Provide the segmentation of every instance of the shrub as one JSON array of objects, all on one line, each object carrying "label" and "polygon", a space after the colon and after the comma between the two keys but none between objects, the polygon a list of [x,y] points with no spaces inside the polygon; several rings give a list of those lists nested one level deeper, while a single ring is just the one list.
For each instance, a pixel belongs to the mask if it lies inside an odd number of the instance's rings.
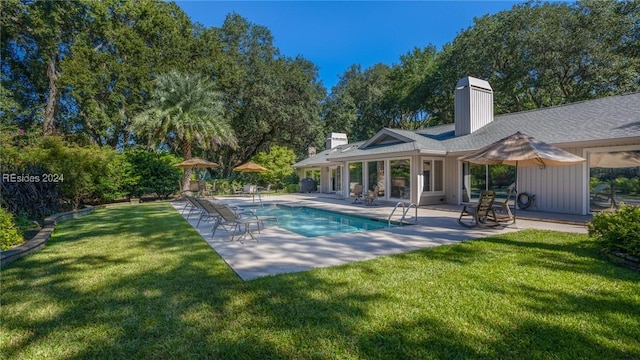
[{"label": "shrub", "polygon": [[215,179],[217,180],[213,180],[213,184],[215,184],[211,186],[215,186],[215,194],[230,194],[234,191],[232,191],[232,187],[230,181],[226,179]]},{"label": "shrub", "polygon": [[640,256],[640,207],[635,207],[623,205],[614,212],[602,212],[594,216],[593,221],[588,224],[589,235],[597,240],[602,246],[604,251],[609,253],[620,251],[629,255]]},{"label": "shrub", "polygon": [[42,165],[22,165],[16,164],[9,167],[3,167],[3,173],[13,176],[17,176],[28,179],[38,179],[38,181],[4,181],[0,182],[0,205],[11,213],[15,214],[21,212],[31,219],[41,219],[59,211],[61,202],[57,189],[57,183],[51,182],[41,181],[48,172]]},{"label": "shrub", "polygon": [[288,182],[288,178],[292,176],[295,172],[292,166],[295,162],[296,156],[294,151],[284,146],[273,145],[270,149],[268,153],[263,151],[259,153],[252,159],[257,163],[265,167],[268,170],[259,174],[260,177],[265,184],[272,184],[278,189]]},{"label": "shrub", "polygon": [[179,183],[181,179],[182,173],[181,169],[172,165],[181,161],[177,157],[167,152],[151,152],[139,149],[130,150],[125,153],[127,160],[131,167],[131,175],[126,185],[130,196],[139,197],[145,194],[151,194],[155,193],[157,196],[165,198],[179,191]]},{"label": "shrub", "polygon": [[300,189],[299,184],[287,184],[285,187],[285,192],[288,193],[296,193],[300,191]]},{"label": "shrub", "polygon": [[45,137],[39,147],[29,148],[25,156],[25,162],[42,166],[46,169],[47,173],[55,176],[56,191],[68,206],[60,208],[63,210],[75,209],[86,203],[104,202],[109,201],[121,195],[119,180],[124,177],[123,168],[119,162],[117,151],[110,148],[103,148],[96,146],[79,147],[68,144],[58,137]]},{"label": "shrub", "polygon": [[0,249],[4,251],[10,248],[15,245],[22,243],[24,241],[22,233],[18,227],[15,224],[13,217],[13,215],[4,209],[0,207]]}]

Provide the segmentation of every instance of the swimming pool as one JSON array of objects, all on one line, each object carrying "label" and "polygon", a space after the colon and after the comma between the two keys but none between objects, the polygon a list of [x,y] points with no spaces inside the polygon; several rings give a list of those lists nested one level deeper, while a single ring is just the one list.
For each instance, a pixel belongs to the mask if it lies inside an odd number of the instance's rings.
[{"label": "swimming pool", "polygon": [[[377,230],[389,227],[388,222],[330,211],[305,207],[296,207],[281,205],[270,205],[262,207],[253,207],[252,209],[258,216],[263,215],[276,216],[278,220],[278,226],[300,235],[307,237],[312,237],[336,234],[349,233],[373,230]],[[391,227],[398,226],[392,223]]]}]

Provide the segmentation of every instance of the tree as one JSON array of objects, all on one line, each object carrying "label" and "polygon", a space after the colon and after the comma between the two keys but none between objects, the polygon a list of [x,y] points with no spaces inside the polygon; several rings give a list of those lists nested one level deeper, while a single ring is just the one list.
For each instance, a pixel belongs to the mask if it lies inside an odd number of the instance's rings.
[{"label": "tree", "polygon": [[511,10],[475,19],[473,26],[459,34],[452,43],[446,45],[438,59],[438,67],[433,76],[425,81],[431,88],[437,99],[435,112],[441,123],[453,122],[453,94],[456,81],[465,76],[473,76],[488,80],[494,89],[495,112],[499,114],[534,109],[640,90],[640,57],[638,50],[640,35],[637,24],[640,18],[640,7],[636,1],[588,1],[573,3],[550,3],[528,2],[514,6]]},{"label": "tree", "polygon": [[[156,80],[157,84],[151,95],[151,99],[148,105],[149,109],[136,116],[133,121],[133,128],[143,134],[147,135],[148,143],[156,148],[160,145],[165,144],[180,150],[185,159],[191,159],[194,146],[206,149],[223,145],[236,146],[236,139],[234,133],[228,122],[223,116],[223,108],[220,93],[214,90],[215,84],[201,75],[191,75],[174,72],[159,75]],[[186,170],[183,182],[183,189],[187,187],[191,174],[191,170]]]},{"label": "tree", "polygon": [[129,0],[27,1],[7,0],[2,3],[2,84],[23,111],[16,112],[17,107],[9,108],[2,103],[2,111],[16,115],[14,124],[26,129],[41,126],[45,135],[56,133],[77,135],[76,139],[101,145],[126,146],[130,144],[129,124],[132,116],[140,112],[148,99],[155,75],[172,69],[181,70],[190,65],[183,58],[190,55],[193,48],[193,27],[189,19],[175,3],[150,0],[139,1]]},{"label": "tree", "polygon": [[273,145],[269,150],[269,152],[261,151],[252,160],[268,169],[267,171],[260,173],[260,177],[268,184],[271,184],[281,188],[286,184],[286,179],[295,173],[292,165],[295,163],[296,155],[294,151],[286,147],[277,145]]},{"label": "tree", "polygon": [[345,71],[332,91],[332,96],[324,103],[325,125],[328,132],[335,131],[340,128],[347,128],[346,132],[349,139],[357,141],[364,140],[372,136],[383,127],[388,127],[392,125],[392,116],[389,111],[383,104],[390,88],[390,67],[384,64],[377,64],[363,71],[360,65],[353,65]]},{"label": "tree", "polygon": [[216,36],[208,39],[210,43],[202,47],[216,57],[211,75],[224,95],[225,108],[238,140],[237,150],[224,145],[217,153],[218,158],[214,161],[224,164],[223,175],[228,175],[233,167],[250,159],[259,152],[267,150],[273,145],[288,145],[299,155],[305,154],[307,146],[318,143],[321,134],[320,111],[320,102],[325,95],[324,89],[317,80],[317,69],[312,63],[302,57],[288,58],[280,55],[278,49],[274,47],[271,33],[267,28],[253,24],[236,14],[229,14],[221,28],[212,30]]},{"label": "tree", "polygon": [[184,71],[190,62],[183,60],[188,56],[193,45],[192,25],[189,19],[175,3],[152,1],[132,1],[109,0],[100,2],[90,1],[83,30],[76,38],[69,51],[69,55],[61,65],[62,71],[61,81],[70,95],[74,110],[68,114],[71,127],[88,135],[93,143],[114,147],[130,145],[131,141],[129,125],[132,117],[142,111],[153,88],[153,79],[156,74],[173,70]]},{"label": "tree", "polygon": [[1,34],[3,34],[2,49],[3,56],[2,79],[6,88],[12,91],[19,103],[25,108],[33,109],[31,116],[23,119],[21,126],[29,127],[34,120],[41,121],[44,135],[51,135],[57,132],[56,120],[58,119],[59,107],[63,93],[60,87],[60,64],[67,56],[76,34],[80,31],[86,9],[82,3],[52,1],[52,0],[28,2],[12,1],[3,1]]},{"label": "tree", "polygon": [[425,84],[427,78],[435,71],[437,51],[434,46],[429,46],[423,49],[416,48],[400,58],[400,64],[392,67],[389,77],[390,83],[390,88],[386,95],[382,106],[386,108],[388,113],[392,114],[391,127],[411,130],[423,128],[431,122],[431,108],[433,100],[430,90]]}]

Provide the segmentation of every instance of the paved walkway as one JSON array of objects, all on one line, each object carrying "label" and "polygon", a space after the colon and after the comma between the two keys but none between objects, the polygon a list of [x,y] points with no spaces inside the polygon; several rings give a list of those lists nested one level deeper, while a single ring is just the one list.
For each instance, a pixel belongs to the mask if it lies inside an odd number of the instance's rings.
[{"label": "paved walkway", "polygon": [[[258,241],[247,239],[242,243],[238,241],[231,242],[231,234],[219,228],[212,238],[212,223],[203,221],[196,229],[197,216],[193,215],[186,220],[200,233],[203,238],[243,280],[283,273],[299,272],[315,268],[331,266],[442,245],[530,228],[582,233],[586,233],[588,229],[582,224],[569,224],[556,218],[551,221],[537,221],[518,219],[517,224],[502,228],[478,228],[468,229],[457,223],[460,207],[456,211],[450,209],[418,208],[418,220],[416,225],[364,232],[307,238],[280,228],[273,224],[268,224],[259,234],[255,233]],[[375,206],[367,206],[360,204],[354,204],[348,199],[299,194],[278,196],[269,196],[263,198],[265,204],[277,203],[318,208],[382,219],[387,219],[395,204],[382,204]],[[221,202],[236,206],[254,205],[251,198],[234,198],[220,198]],[[176,200],[173,204],[177,211],[182,212],[185,202]],[[399,215],[393,219],[399,220]],[[183,216],[187,217],[188,210]]]}]

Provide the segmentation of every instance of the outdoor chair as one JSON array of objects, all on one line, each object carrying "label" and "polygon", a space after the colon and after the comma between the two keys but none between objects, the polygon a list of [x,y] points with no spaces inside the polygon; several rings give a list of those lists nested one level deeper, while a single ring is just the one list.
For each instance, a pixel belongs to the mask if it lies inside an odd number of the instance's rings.
[{"label": "outdoor chair", "polygon": [[[482,192],[477,203],[469,203],[465,204],[461,212],[458,222],[465,227],[486,226],[499,226],[495,212],[494,207],[495,196],[496,196],[494,191],[487,190]],[[470,220],[466,218],[470,216]]]},{"label": "outdoor chair", "polygon": [[220,216],[217,211],[213,208],[212,203],[205,199],[201,198],[191,198],[194,203],[199,207],[200,213],[198,221],[196,227],[197,228],[202,220],[203,219],[211,220],[216,219]]},{"label": "outdoor chair", "polygon": [[200,196],[205,196],[207,191],[207,185],[205,180],[198,180],[198,192]]},{"label": "outdoor chair", "polygon": [[363,197],[363,185],[361,184],[355,184],[353,190],[351,197],[354,198],[353,204],[358,203],[362,201]]},{"label": "outdoor chair", "polygon": [[497,220],[500,222],[509,222],[515,220],[509,204],[515,192],[515,183],[513,183],[506,189],[508,190],[506,199],[503,201],[494,201],[494,208],[499,214]]},{"label": "outdoor chair", "polygon": [[257,186],[255,185],[245,184],[243,187],[243,191],[242,189],[243,194],[249,195],[253,195],[255,194],[257,190]]},{"label": "outdoor chair", "polygon": [[251,225],[256,224],[259,233],[261,225],[265,219],[261,219],[252,212],[237,213],[232,210],[228,206],[215,204],[210,203],[212,208],[219,214],[213,226],[212,233],[212,237],[213,237],[218,227],[223,227],[226,225],[233,226],[231,242],[233,241],[239,227],[244,226],[244,230],[241,237],[237,238],[242,244],[242,240],[248,236],[257,241],[258,241],[251,231]]},{"label": "outdoor chair", "polygon": [[187,218],[188,219],[194,211],[201,212],[201,208],[199,203],[197,202],[195,197],[188,195],[185,194],[184,197],[186,201],[185,208],[183,208],[182,215],[188,206],[190,208],[188,213]]},{"label": "outdoor chair", "polygon": [[198,181],[190,181],[189,184],[189,191],[191,191],[194,195],[199,193],[200,191],[200,185]]},{"label": "outdoor chair", "polygon": [[379,192],[379,186],[375,185],[373,191],[372,191],[367,194],[364,199],[365,204],[369,206],[376,205],[375,202],[377,200]]},{"label": "outdoor chair", "polygon": [[232,184],[232,188],[234,196],[235,195],[241,195],[243,193],[243,189],[242,188],[238,188],[237,186]]}]

